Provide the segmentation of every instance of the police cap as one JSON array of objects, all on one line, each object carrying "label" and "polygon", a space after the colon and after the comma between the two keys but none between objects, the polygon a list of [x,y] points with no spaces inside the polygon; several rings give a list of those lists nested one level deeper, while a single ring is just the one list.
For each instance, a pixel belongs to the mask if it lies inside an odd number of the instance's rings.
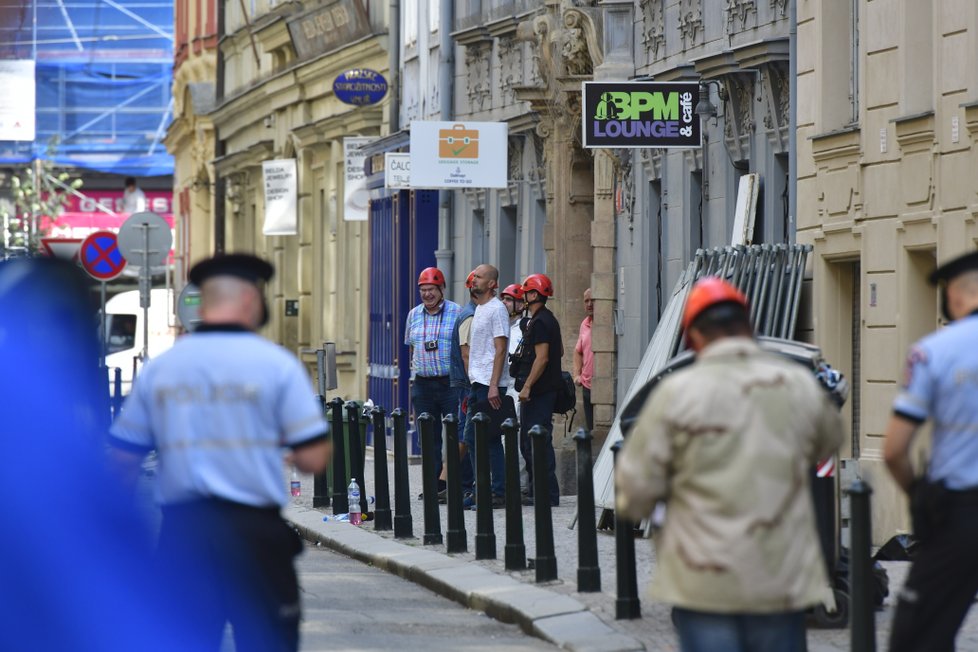
[{"label": "police cap", "polygon": [[274,273],[274,267],[265,260],[249,254],[223,254],[198,262],[189,272],[189,280],[200,288],[207,279],[218,276],[231,276],[239,278],[259,286],[271,279]]},{"label": "police cap", "polygon": [[931,284],[936,285],[942,282],[945,284],[962,274],[971,271],[978,271],[978,250],[961,256],[945,263],[939,267],[930,275],[929,280]]}]

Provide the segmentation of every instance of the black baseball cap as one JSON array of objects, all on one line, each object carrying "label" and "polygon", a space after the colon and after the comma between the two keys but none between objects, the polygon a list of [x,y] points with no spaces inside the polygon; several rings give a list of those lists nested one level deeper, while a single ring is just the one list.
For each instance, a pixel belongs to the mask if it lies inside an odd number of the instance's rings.
[{"label": "black baseball cap", "polygon": [[929,277],[929,281],[932,285],[936,285],[942,282],[946,284],[961,274],[971,271],[978,271],[978,251],[974,251],[951,260],[938,267]]},{"label": "black baseball cap", "polygon": [[259,286],[271,279],[274,274],[274,267],[265,260],[250,254],[222,254],[202,261],[193,266],[189,273],[189,280],[200,288],[207,279],[218,276],[231,276],[239,278]]}]

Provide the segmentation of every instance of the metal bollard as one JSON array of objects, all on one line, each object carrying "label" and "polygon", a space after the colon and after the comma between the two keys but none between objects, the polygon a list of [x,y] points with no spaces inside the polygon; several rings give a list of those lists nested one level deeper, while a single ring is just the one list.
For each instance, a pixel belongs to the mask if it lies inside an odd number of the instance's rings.
[{"label": "metal bollard", "polygon": [[434,428],[435,418],[430,414],[424,411],[417,419],[422,451],[422,482],[424,525],[423,545],[441,545],[443,541],[440,523],[440,513],[437,501],[437,479],[435,475],[436,463],[434,445]]},{"label": "metal bollard", "polygon": [[374,477],[376,496],[376,502],[374,524],[374,531],[388,531],[392,529],[392,517],[390,505],[389,479],[387,461],[385,408],[378,406],[372,410],[374,449]]},{"label": "metal bollard", "polygon": [[[635,549],[634,542],[634,523],[623,517],[616,510],[615,517],[616,562],[617,595],[615,605],[616,619],[635,619],[641,617],[637,586]],[[612,447],[615,464],[622,445],[621,441],[614,443]]]},{"label": "metal bollard", "polygon": [[112,410],[113,418],[118,418],[123,402],[122,387],[122,371],[120,367],[115,367],[113,374],[113,383]]},{"label": "metal bollard", "polygon": [[858,477],[849,488],[851,517],[850,584],[851,597],[850,604],[851,650],[855,652],[876,652],[873,595],[873,564],[871,556],[871,487]]},{"label": "metal bollard", "polygon": [[[322,473],[313,475],[313,501],[312,503],[314,508],[327,507],[330,505],[328,472],[325,469]],[[324,395],[318,395],[323,415],[327,416],[328,405]],[[330,437],[331,441],[335,436],[335,432],[331,432]]]},{"label": "metal bollard", "polygon": [[400,408],[395,408],[391,414],[393,422],[394,450],[394,489],[395,503],[393,524],[395,538],[408,538],[413,537],[413,524],[410,506],[410,491],[408,474],[407,435],[406,413]]},{"label": "metal bollard", "polygon": [[529,431],[532,442],[532,451],[536,551],[535,562],[535,582],[540,583],[557,579],[557,563],[555,554],[549,481],[549,475],[545,450],[546,444],[545,438],[550,436],[550,431],[535,424]]},{"label": "metal bollard", "polygon": [[332,502],[334,515],[348,513],[349,509],[346,480],[345,443],[343,420],[343,400],[337,397],[330,401],[332,438],[333,443],[332,462],[333,491]]},{"label": "metal bollard", "polygon": [[366,520],[368,513],[368,500],[364,475],[364,449],[360,431],[360,409],[356,401],[348,401],[345,405],[349,438],[350,476],[355,478],[360,490],[360,508],[362,516]]},{"label": "metal bollard", "polygon": [[454,414],[448,414],[442,419],[445,434],[447,487],[447,543],[446,547],[448,553],[462,553],[467,552],[467,537],[464,520],[462,500],[462,490],[460,482],[460,467],[458,433],[458,423]]},{"label": "metal bollard", "polygon": [[492,511],[492,500],[490,476],[490,466],[488,456],[488,426],[490,419],[486,414],[479,412],[472,419],[475,431],[476,475],[476,520],[475,559],[496,559],[496,544]]},{"label": "metal bollard", "polygon": [[577,447],[577,477],[578,503],[577,522],[579,557],[577,576],[578,592],[601,592],[601,578],[598,557],[591,455],[592,435],[585,429],[580,427],[574,436]]},{"label": "metal bollard", "polygon": [[506,483],[505,491],[506,505],[506,542],[504,548],[505,569],[510,570],[525,570],[527,565],[522,518],[522,497],[520,492],[518,433],[517,426],[514,420],[510,418],[505,420],[501,427],[505,443]]}]

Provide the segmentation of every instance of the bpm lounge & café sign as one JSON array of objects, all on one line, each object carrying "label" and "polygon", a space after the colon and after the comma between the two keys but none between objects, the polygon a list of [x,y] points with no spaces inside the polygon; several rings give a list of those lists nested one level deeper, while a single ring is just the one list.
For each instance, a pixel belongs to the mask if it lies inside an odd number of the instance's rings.
[{"label": "bpm lounge & caf\u00e9 sign", "polygon": [[694,110],[699,100],[699,85],[695,82],[584,82],[582,94],[583,110],[582,118],[583,144],[585,148],[636,148],[645,147],[668,148],[692,148],[701,146],[701,133],[699,119]]}]

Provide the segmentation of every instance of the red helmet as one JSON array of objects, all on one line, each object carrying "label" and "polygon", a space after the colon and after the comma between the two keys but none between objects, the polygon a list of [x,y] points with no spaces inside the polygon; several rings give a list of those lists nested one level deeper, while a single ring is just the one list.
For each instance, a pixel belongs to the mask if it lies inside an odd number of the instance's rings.
[{"label": "red helmet", "polygon": [[475,270],[474,270],[469,273],[465,282],[465,287],[470,290],[473,286],[473,281]]},{"label": "red helmet", "polygon": [[428,267],[423,270],[419,276],[418,281],[419,286],[428,284],[437,286],[444,288],[446,284],[444,275],[437,267]]},{"label": "red helmet", "polygon": [[507,286],[500,294],[500,296],[510,296],[517,300],[523,300],[523,290],[521,285],[513,283]]},{"label": "red helmet", "polygon": [[529,275],[523,282],[522,287],[522,292],[536,291],[545,297],[552,297],[554,293],[553,289],[553,285],[551,281],[546,275],[539,273]]},{"label": "red helmet", "polygon": [[748,301],[745,295],[729,283],[717,277],[709,276],[700,279],[694,284],[686,301],[682,321],[682,330],[687,330],[692,323],[707,309],[720,303],[731,302],[735,303],[746,309],[749,309]]}]

